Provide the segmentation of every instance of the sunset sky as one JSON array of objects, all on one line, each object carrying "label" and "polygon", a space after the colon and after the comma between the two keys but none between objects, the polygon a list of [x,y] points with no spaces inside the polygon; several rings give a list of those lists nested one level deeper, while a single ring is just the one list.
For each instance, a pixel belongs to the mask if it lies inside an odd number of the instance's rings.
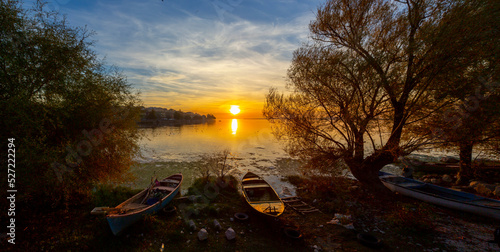
[{"label": "sunset sky", "polygon": [[[261,113],[265,97],[270,87],[284,88],[286,72],[295,49],[308,40],[308,24],[314,19],[316,10],[323,1],[317,0],[144,0],[90,0],[86,1],[68,0],[51,0],[48,7],[65,14],[70,25],[75,26],[86,26],[97,33],[92,38],[95,42],[93,49],[110,65],[114,65],[121,69],[133,86],[140,92],[144,105],[177,109],[205,114],[209,113],[214,114],[219,118],[230,118],[230,105],[239,105],[241,110],[238,117],[262,117]],[[26,6],[30,6],[32,1],[24,1]]]}]

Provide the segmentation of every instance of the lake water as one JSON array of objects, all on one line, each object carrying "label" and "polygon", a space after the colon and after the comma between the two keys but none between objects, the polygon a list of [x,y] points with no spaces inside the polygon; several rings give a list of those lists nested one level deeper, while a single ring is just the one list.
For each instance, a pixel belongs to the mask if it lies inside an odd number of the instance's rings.
[{"label": "lake water", "polygon": [[149,184],[150,178],[154,173],[157,177],[163,177],[181,171],[185,177],[182,189],[187,189],[197,175],[197,171],[193,167],[195,162],[200,161],[202,155],[228,150],[231,152],[232,162],[235,169],[230,173],[239,179],[249,170],[263,176],[280,194],[284,190],[294,194],[293,186],[282,180],[284,176],[298,173],[298,161],[294,161],[283,149],[283,145],[272,134],[271,125],[266,119],[222,119],[210,124],[188,125],[141,129],[144,136],[140,143],[142,157],[136,160],[140,163],[133,167],[132,171],[138,179],[129,186],[136,188],[144,188]]},{"label": "lake water", "polygon": [[[284,150],[284,145],[273,136],[270,123],[264,119],[222,119],[210,124],[185,125],[181,126],[167,126],[153,129],[149,128],[141,129],[144,137],[140,142],[142,157],[137,159],[138,165],[133,166],[131,170],[137,179],[132,183],[124,184],[134,188],[144,188],[148,186],[153,175],[162,178],[181,171],[184,175],[183,190],[187,189],[194,181],[199,176],[196,167],[203,155],[228,150],[232,153],[232,165],[236,168],[229,173],[240,179],[247,171],[251,171],[264,177],[276,190],[282,196],[286,196],[287,191],[294,195],[293,186],[287,182],[283,181],[284,176],[298,174],[300,162],[291,158]],[[452,155],[452,153],[433,150],[410,155],[422,161],[439,161],[439,157]],[[389,165],[383,170],[397,174],[401,174],[401,167]],[[348,171],[345,176],[350,176]]]},{"label": "lake water", "polygon": [[253,159],[257,157],[260,159],[275,159],[279,157],[289,157],[283,150],[283,147],[274,137],[271,132],[270,124],[267,120],[261,119],[225,119],[209,124],[183,125],[178,127],[174,126],[168,126],[152,129],[141,129],[145,136],[140,143],[143,156],[140,162],[163,161],[193,161],[199,159],[201,155],[227,149],[236,157],[244,159]]}]

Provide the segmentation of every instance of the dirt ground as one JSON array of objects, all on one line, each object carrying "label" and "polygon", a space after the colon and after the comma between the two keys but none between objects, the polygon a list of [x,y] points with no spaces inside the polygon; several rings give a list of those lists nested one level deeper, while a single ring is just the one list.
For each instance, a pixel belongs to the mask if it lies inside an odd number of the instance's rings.
[{"label": "dirt ground", "polygon": [[[104,217],[89,215],[93,205],[84,205],[76,208],[30,214],[19,226],[19,243],[6,249],[12,251],[34,250],[43,251],[158,251],[163,247],[165,251],[419,251],[500,251],[500,246],[487,241],[492,240],[495,228],[500,227],[500,222],[427,204],[408,198],[395,195],[393,200],[380,200],[355,182],[300,178],[295,178],[293,183],[300,183],[296,191],[303,201],[321,211],[302,215],[288,207],[278,219],[268,219],[252,211],[236,190],[222,190],[208,202],[194,202],[183,200],[175,200],[170,204],[176,207],[177,211],[170,213],[161,212],[152,216],[148,216],[127,229],[122,236],[113,236]],[[381,240],[381,248],[371,248],[360,243],[357,238],[357,233],[367,233]],[[230,227],[236,231],[236,239],[230,241],[225,238],[225,231]],[[208,231],[208,239],[200,242],[196,236],[202,227]],[[285,230],[300,230],[301,237],[297,239],[287,236]],[[234,218],[235,213],[247,213],[249,217],[247,221],[239,221]],[[220,222],[222,229],[218,231],[213,224],[214,218]],[[193,220],[196,226],[192,231],[187,224],[187,220]],[[6,242],[6,237],[2,237],[2,242]],[[185,211],[193,213],[188,216]]]}]

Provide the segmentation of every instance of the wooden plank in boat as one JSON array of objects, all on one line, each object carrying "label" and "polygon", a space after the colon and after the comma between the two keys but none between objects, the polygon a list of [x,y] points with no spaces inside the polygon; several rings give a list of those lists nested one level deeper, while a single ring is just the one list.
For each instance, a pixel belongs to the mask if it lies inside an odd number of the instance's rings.
[{"label": "wooden plank in boat", "polygon": [[165,179],[160,181],[160,182],[175,183],[177,184],[181,181],[177,180],[169,179]]},{"label": "wooden plank in boat", "polygon": [[132,203],[130,203],[125,205],[120,209],[129,210],[139,209],[143,208],[148,207],[148,205],[142,204]]},{"label": "wooden plank in boat", "polygon": [[156,186],[152,188],[154,189],[158,189],[164,191],[174,191],[175,189],[174,187],[160,186]]}]

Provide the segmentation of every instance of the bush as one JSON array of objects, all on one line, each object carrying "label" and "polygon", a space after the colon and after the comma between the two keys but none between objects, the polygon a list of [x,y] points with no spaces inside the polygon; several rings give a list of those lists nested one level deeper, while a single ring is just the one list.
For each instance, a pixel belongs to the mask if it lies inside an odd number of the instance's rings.
[{"label": "bush", "polygon": [[[46,9],[42,1],[36,1],[34,9],[24,10],[20,1],[0,1],[0,58],[3,66],[0,70],[0,117],[9,119],[0,121],[0,139],[15,138],[17,167],[23,167],[17,171],[16,187],[23,188],[23,196],[26,200],[37,199],[29,203],[39,209],[77,202],[91,195],[90,191],[95,184],[112,180],[117,181],[124,180],[135,155],[139,149],[137,142],[140,136],[137,130],[136,123],[139,113],[139,102],[137,94],[132,93],[132,88],[118,70],[106,66],[91,49],[92,44],[88,39],[92,33],[84,28],[70,27],[60,14]],[[7,154],[0,158],[1,163],[7,163]],[[7,170],[2,168],[0,175]],[[6,148],[4,143],[0,149]]]},{"label": "bush", "polygon": [[116,187],[109,185],[101,185],[96,187],[91,196],[91,201],[94,206],[103,206],[114,207],[118,205],[127,199],[141,191],[139,190],[133,190],[129,188],[120,186]]}]

